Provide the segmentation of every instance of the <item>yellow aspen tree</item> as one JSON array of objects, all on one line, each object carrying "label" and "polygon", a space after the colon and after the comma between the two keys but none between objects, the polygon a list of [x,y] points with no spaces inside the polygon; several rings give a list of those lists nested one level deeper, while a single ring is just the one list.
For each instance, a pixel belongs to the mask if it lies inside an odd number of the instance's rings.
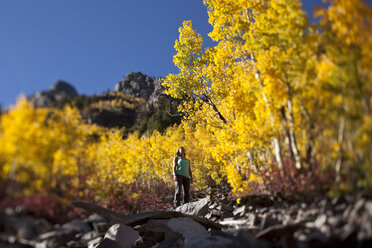
[{"label": "yellow aspen tree", "polygon": [[[372,8],[368,3],[358,0],[331,0],[329,8],[318,8],[315,12],[315,16],[320,18],[319,26],[322,30],[320,43],[323,50],[316,68],[320,100],[326,103],[324,113],[328,116],[322,115],[326,120],[323,147],[328,146],[333,159],[327,162],[328,166],[334,167],[336,175],[336,183],[340,184],[345,173],[352,177],[351,171],[355,171],[358,167],[362,168],[365,172],[359,181],[363,184],[369,179],[371,170],[369,165],[372,158],[369,151],[365,150],[365,140],[371,140],[370,131],[372,84],[371,78],[372,72],[371,54],[372,50]],[[359,180],[345,180],[354,183]]]},{"label": "yellow aspen tree", "polygon": [[[199,110],[198,118],[207,122],[210,128],[209,134],[220,136],[219,142],[220,146],[219,151],[231,151],[229,156],[227,152],[215,153],[221,162],[227,159],[226,166],[236,167],[228,171],[242,171],[248,166],[243,164],[255,157],[251,155],[255,149],[252,141],[239,139],[237,134],[243,134],[242,128],[256,138],[262,141],[264,147],[269,147],[271,142],[278,166],[283,167],[283,150],[280,137],[287,137],[289,150],[298,169],[302,168],[302,160],[296,137],[301,130],[299,123],[300,117],[297,122],[295,116],[300,116],[300,99],[297,95],[301,88],[300,79],[307,59],[312,51],[308,41],[309,26],[305,13],[302,9],[300,1],[229,1],[205,0],[209,16],[209,21],[213,28],[210,37],[219,44],[214,47],[201,51],[201,39],[192,29],[191,22],[184,23],[184,27],[180,29],[180,37],[175,46],[177,53],[174,58],[174,62],[180,69],[178,74],[168,76],[164,83],[170,93],[174,96],[178,94],[196,98],[188,109]],[[199,104],[200,97],[204,92],[208,93],[208,97],[217,108],[211,112],[203,104]],[[246,157],[241,161],[232,155],[238,150]],[[220,117],[223,121],[223,125],[216,123],[214,116]],[[259,123],[261,128],[254,128],[254,123]],[[231,144],[226,140],[234,140]],[[248,138],[248,134],[242,137]]]},{"label": "yellow aspen tree", "polygon": [[183,26],[179,30],[180,35],[174,46],[177,52],[173,59],[174,64],[179,68],[179,74],[171,74],[167,76],[163,82],[163,85],[167,88],[166,93],[173,97],[182,99],[183,98],[187,99],[185,106],[187,110],[193,109],[195,105],[186,105],[189,103],[194,104],[196,100],[206,104],[212,109],[213,115],[218,117],[222,122],[226,123],[226,119],[220,111],[216,103],[216,95],[210,89],[210,81],[208,81],[203,72],[203,68],[208,63],[209,51],[202,52],[202,48],[203,40],[201,36],[194,31],[191,21],[184,21]]},{"label": "yellow aspen tree", "polygon": [[[267,135],[271,136],[278,166],[282,168],[282,148],[278,137],[286,135],[289,146],[288,152],[292,155],[297,168],[301,168],[302,159],[296,138],[300,131],[299,122],[295,120],[295,115],[299,116],[299,110],[301,102],[298,96],[301,89],[300,79],[307,60],[314,52],[309,44],[310,36],[308,21],[299,1],[205,1],[209,10],[210,22],[214,28],[210,35],[214,40],[219,42],[215,48],[214,60],[209,69],[211,80],[219,80],[223,82],[220,75],[229,79],[230,92],[241,98],[249,99],[249,92],[255,92],[255,96],[246,107],[256,109],[254,119],[267,119],[262,123],[269,126]],[[286,132],[280,131],[280,124],[284,118],[283,128]],[[243,78],[250,81],[244,85]],[[244,112],[247,117],[252,116]],[[249,151],[247,156],[252,157]],[[243,87],[243,91],[237,90]]]}]

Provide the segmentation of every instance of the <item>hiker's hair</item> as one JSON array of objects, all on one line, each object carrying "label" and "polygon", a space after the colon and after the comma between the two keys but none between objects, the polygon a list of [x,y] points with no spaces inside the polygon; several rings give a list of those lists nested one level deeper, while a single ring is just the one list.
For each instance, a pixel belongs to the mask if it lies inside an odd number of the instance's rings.
[{"label": "hiker's hair", "polygon": [[183,148],[182,146],[178,148],[175,154],[175,157],[181,157],[182,153],[182,149],[184,154],[186,157],[186,153],[184,147]]}]

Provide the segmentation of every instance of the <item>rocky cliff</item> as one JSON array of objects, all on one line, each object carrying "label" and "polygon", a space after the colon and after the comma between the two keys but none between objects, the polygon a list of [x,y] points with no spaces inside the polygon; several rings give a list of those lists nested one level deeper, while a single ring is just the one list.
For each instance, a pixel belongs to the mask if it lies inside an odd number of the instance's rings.
[{"label": "rocky cliff", "polygon": [[145,99],[148,104],[157,106],[158,101],[160,96],[163,95],[164,90],[161,84],[161,78],[157,78],[148,76],[139,72],[131,72],[115,85],[115,91],[123,92],[125,94]]},{"label": "rocky cliff", "polygon": [[53,107],[58,102],[78,96],[78,93],[74,87],[70,84],[66,82],[62,81],[58,81],[54,84],[53,84],[49,90],[37,92],[28,99],[36,106],[39,107]]},{"label": "rocky cliff", "polygon": [[82,113],[82,117],[90,124],[95,124],[106,127],[115,127],[120,128],[124,127],[128,130],[140,130],[141,135],[146,132],[152,132],[153,130],[164,131],[167,127],[180,122],[181,119],[177,111],[177,107],[181,102],[164,94],[164,89],[161,84],[162,79],[148,76],[140,72],[131,72],[115,85],[115,91],[98,94],[93,96],[79,95],[73,86],[63,81],[57,81],[49,90],[37,92],[28,99],[37,107],[56,107],[61,108],[67,103],[78,107]]}]

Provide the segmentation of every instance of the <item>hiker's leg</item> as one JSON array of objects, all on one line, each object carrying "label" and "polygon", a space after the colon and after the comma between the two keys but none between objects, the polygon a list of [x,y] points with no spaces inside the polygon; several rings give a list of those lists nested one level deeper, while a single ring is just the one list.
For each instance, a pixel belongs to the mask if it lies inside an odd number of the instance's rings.
[{"label": "hiker's leg", "polygon": [[176,207],[180,206],[181,191],[182,183],[182,177],[180,176],[176,176],[177,181],[175,181],[175,191],[174,202],[174,206]]},{"label": "hiker's leg", "polygon": [[186,177],[183,177],[183,181],[184,197],[184,203],[188,203],[190,198],[190,179]]}]

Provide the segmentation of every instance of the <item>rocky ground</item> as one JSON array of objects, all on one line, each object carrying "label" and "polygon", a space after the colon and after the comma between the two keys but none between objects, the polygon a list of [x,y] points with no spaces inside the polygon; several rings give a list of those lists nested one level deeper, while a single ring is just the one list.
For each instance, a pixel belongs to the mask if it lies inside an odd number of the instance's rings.
[{"label": "rocky ground", "polygon": [[311,200],[292,199],[284,201],[277,198],[260,196],[249,196],[242,198],[239,205],[235,200],[222,195],[211,198],[207,196],[191,203],[185,204],[173,211],[141,213],[127,216],[118,214],[98,206],[80,202],[74,202],[75,206],[85,209],[94,214],[83,220],[76,219],[63,225],[53,225],[42,219],[38,219],[25,213],[18,209],[8,209],[0,215],[0,248],[7,247],[107,247],[223,247],[258,247],[262,248],[277,247],[289,248],[328,247],[372,247],[372,198],[366,195],[359,194],[347,197],[338,197],[331,199],[324,197],[306,197]]}]

